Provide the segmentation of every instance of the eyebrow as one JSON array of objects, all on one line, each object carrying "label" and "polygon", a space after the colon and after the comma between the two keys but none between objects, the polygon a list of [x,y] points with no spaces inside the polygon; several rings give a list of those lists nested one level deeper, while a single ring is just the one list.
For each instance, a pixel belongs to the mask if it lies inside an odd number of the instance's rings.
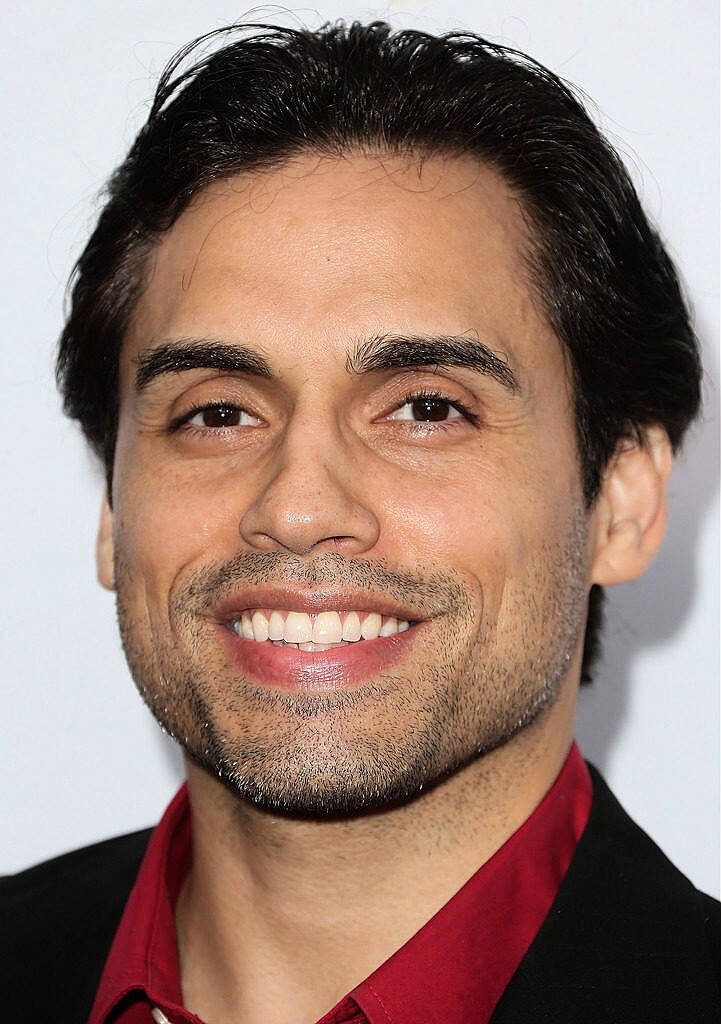
[{"label": "eyebrow", "polygon": [[[439,336],[383,334],[356,342],[346,358],[346,369],[349,374],[360,375],[386,370],[432,366],[436,368],[455,367],[466,368],[493,378],[511,393],[516,394],[521,390],[516,377],[507,361],[478,339],[467,336]],[[135,380],[136,391],[141,392],[154,380],[164,375],[199,369],[215,369],[220,371],[242,373],[272,380],[275,375],[269,361],[255,349],[243,344],[210,339],[176,339],[141,352],[135,361],[137,366]]]},{"label": "eyebrow", "polygon": [[274,376],[270,363],[254,349],[240,343],[234,344],[210,339],[204,340],[178,339],[141,352],[135,361],[137,366],[135,380],[136,391],[140,392],[154,380],[163,375],[199,369],[214,369],[222,371],[244,373],[270,379]]},{"label": "eyebrow", "polygon": [[512,393],[517,393],[521,391],[517,378],[507,361],[478,339],[467,335],[453,336],[414,336],[385,334],[357,343],[347,358],[346,367],[350,373],[361,374],[393,368],[432,366],[439,368],[453,367],[466,368],[491,377]]}]

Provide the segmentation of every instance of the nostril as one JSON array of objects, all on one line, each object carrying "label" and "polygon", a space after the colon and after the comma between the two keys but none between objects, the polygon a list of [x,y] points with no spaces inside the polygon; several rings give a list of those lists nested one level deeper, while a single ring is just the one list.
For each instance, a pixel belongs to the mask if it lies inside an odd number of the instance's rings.
[{"label": "nostril", "polygon": [[[270,475],[264,480],[256,479],[257,492],[240,516],[239,528],[242,538],[261,551],[280,548],[301,556],[323,549],[350,555],[365,552],[374,546],[379,536],[380,524],[366,493],[366,473],[352,473],[350,463],[345,459],[336,473],[320,458],[314,460],[306,440],[293,448],[286,443],[283,457],[277,465],[265,467]],[[254,489],[253,479],[239,479],[239,502]]]}]

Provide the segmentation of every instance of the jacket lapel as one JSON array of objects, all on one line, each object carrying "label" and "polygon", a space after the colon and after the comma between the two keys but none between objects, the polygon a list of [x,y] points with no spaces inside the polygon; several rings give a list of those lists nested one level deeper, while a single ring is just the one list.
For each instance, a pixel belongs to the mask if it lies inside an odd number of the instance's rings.
[{"label": "jacket lapel", "polygon": [[587,1024],[678,1024],[719,1019],[716,968],[711,962],[707,930],[713,913],[718,919],[718,904],[701,895],[622,809],[596,770],[589,765],[594,787],[594,799],[589,820],[552,908],[493,1014],[492,1024],[583,1022]]}]

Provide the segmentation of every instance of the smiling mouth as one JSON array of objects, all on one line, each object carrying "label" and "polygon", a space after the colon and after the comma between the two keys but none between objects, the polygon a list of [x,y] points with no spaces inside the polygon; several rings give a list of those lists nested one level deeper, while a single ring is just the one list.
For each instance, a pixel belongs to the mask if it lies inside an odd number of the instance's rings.
[{"label": "smiling mouth", "polygon": [[241,638],[257,643],[292,648],[307,652],[319,652],[391,636],[408,630],[413,623],[409,621],[371,611],[324,611],[316,614],[267,608],[244,610],[240,616],[229,623],[230,628]]}]

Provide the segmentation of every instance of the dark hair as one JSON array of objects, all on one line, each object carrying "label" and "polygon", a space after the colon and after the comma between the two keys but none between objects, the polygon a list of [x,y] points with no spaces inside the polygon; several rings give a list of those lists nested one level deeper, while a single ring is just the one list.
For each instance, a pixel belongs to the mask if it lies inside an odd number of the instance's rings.
[{"label": "dark hair", "polygon": [[[527,261],[539,304],[566,351],[574,388],[577,437],[585,498],[590,507],[598,493],[602,474],[621,437],[637,437],[644,425],[663,424],[675,449],[699,406],[701,373],[697,344],[673,265],[646,217],[620,159],[598,131],[570,87],[529,57],[466,32],[435,36],[412,30],[393,32],[386,23],[337,23],[314,32],[263,25],[230,26],[202,37],[180,51],[162,74],[148,119],[126,158],[107,183],[107,200],[94,231],[75,267],[69,315],[60,340],[57,374],[67,414],[79,420],[87,440],[104,461],[110,481],[117,429],[119,351],[140,289],[146,257],[161,234],[169,228],[198,191],[211,182],[244,171],[271,167],[304,150],[334,155],[353,151],[471,155],[494,167],[520,198],[534,244]],[[595,586],[591,593],[584,659],[584,679],[597,650],[603,592]],[[229,35],[237,38],[186,67],[190,54]]]}]

